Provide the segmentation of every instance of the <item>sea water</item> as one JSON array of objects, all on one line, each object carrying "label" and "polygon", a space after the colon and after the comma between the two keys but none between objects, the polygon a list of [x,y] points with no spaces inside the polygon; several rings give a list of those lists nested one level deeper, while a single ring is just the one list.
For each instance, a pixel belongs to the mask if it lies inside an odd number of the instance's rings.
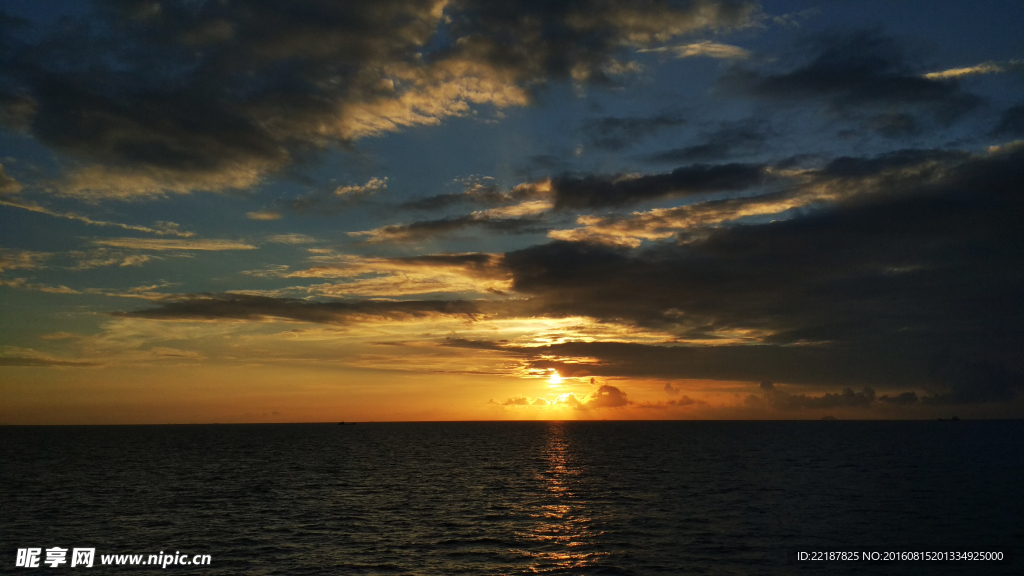
[{"label": "sea water", "polygon": [[[0,538],[3,573],[34,573],[16,565],[17,549],[51,549],[96,548],[94,568],[39,565],[38,573],[361,574],[1021,574],[1024,537],[1024,421],[897,422],[799,421],[787,422],[608,422],[367,423],[341,426],[335,424],[0,427]],[[1004,562],[930,560],[798,560],[800,552],[883,552],[1001,551]],[[104,554],[210,556],[209,566],[100,566]]]}]

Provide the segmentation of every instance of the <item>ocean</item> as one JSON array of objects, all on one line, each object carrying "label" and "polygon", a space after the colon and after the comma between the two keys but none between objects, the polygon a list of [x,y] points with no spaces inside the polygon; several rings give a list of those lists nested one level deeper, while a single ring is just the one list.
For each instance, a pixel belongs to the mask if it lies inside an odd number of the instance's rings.
[{"label": "ocean", "polygon": [[[363,423],[343,426],[332,424],[0,427],[0,549],[3,573],[326,574],[438,575],[561,574],[643,575],[648,574],[1024,574],[1024,421],[606,422]],[[209,565],[103,565],[100,557],[160,555],[157,559],[209,557]],[[94,567],[69,566],[73,548],[95,548]],[[39,569],[18,567],[18,549],[41,548]],[[1003,561],[949,559],[953,553],[1001,552]],[[50,548],[68,549],[68,562],[53,569],[43,563]],[[820,555],[824,560],[799,560],[801,552]]]}]

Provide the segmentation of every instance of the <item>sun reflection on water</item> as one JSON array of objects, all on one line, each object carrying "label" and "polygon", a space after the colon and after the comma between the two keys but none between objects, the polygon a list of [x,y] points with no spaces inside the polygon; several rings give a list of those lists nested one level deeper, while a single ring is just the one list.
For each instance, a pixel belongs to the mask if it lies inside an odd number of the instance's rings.
[{"label": "sun reflection on water", "polygon": [[580,468],[574,464],[574,454],[568,438],[565,423],[551,422],[548,429],[548,440],[544,455],[545,464],[535,477],[539,482],[537,503],[529,515],[535,521],[530,531],[516,534],[531,543],[530,550],[517,551],[531,559],[530,570],[536,573],[557,572],[591,566],[608,553],[589,550],[596,535],[590,510],[590,504],[580,486]]}]

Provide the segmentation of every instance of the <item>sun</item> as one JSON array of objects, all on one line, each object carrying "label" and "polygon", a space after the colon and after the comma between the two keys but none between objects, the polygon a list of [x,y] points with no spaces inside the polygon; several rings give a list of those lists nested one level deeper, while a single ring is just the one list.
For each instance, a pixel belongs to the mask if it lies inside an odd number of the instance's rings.
[{"label": "sun", "polygon": [[562,379],[557,371],[553,370],[550,378],[549,383],[553,385],[558,385],[562,383]]}]

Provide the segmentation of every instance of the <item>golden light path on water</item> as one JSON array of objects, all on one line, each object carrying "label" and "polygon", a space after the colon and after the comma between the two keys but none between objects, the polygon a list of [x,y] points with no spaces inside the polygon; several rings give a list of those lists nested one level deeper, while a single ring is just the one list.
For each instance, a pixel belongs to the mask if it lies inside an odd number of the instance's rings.
[{"label": "golden light path on water", "polygon": [[593,532],[593,519],[589,509],[592,504],[580,490],[579,481],[581,470],[574,464],[574,454],[566,433],[566,425],[561,422],[550,422],[548,426],[548,438],[545,454],[547,469],[535,475],[543,491],[539,493],[535,508],[529,515],[537,521],[531,531],[516,534],[525,540],[536,544],[533,550],[520,550],[516,551],[534,560],[529,569],[535,573],[558,572],[590,566],[607,553],[586,550],[598,534]]}]

